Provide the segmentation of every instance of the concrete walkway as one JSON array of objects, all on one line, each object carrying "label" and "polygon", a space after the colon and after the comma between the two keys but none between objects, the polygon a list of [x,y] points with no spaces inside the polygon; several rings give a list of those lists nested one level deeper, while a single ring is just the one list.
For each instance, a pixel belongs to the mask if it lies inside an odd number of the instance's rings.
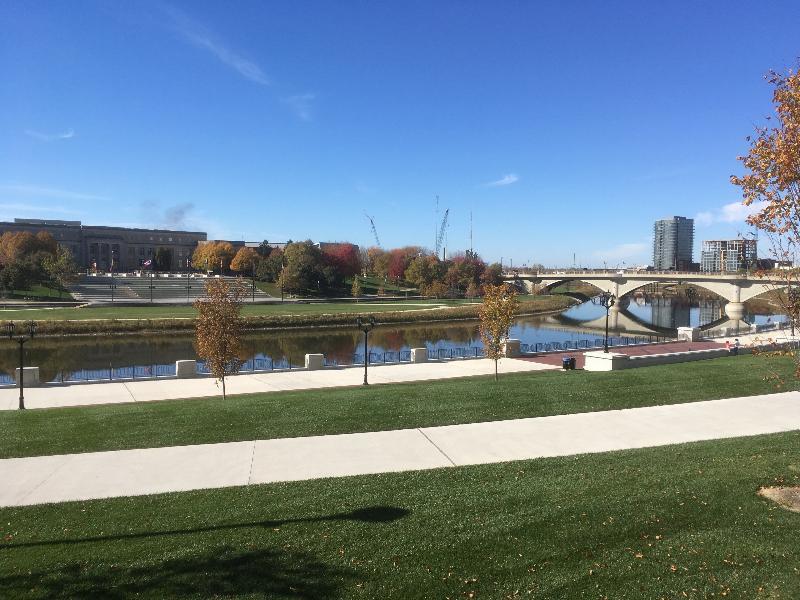
[{"label": "concrete walkway", "polygon": [[[174,399],[221,396],[221,389],[210,376],[191,379],[167,379],[81,384],[55,384],[25,389],[25,406],[30,409],[137,402]],[[328,368],[317,371],[298,370],[236,375],[226,379],[227,394],[241,394],[356,386],[363,383],[363,368]],[[488,359],[467,359],[440,362],[436,361],[414,364],[370,365],[368,376],[370,384],[398,383],[494,374],[494,362]],[[559,367],[514,359],[500,359],[499,372],[505,373],[554,369]],[[0,410],[12,410],[18,408],[18,388],[0,389]]]},{"label": "concrete walkway", "polygon": [[365,433],[104,452],[0,460],[0,506],[14,506],[255,484],[459,466],[655,446],[703,440],[763,434],[800,429],[800,391],[776,394],[664,406],[460,425]]}]

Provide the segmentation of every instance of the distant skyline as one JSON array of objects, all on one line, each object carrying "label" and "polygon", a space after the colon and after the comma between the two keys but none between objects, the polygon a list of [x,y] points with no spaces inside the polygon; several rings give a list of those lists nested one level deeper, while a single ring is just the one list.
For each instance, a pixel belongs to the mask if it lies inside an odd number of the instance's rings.
[{"label": "distant skyline", "polygon": [[799,66],[798,2],[568,2],[564,3],[466,2],[174,2],[103,0],[34,3],[10,0],[0,5],[0,68],[0,220],[23,218],[80,220],[84,223],[203,230],[212,238],[280,241],[306,238],[373,245],[368,215],[372,215],[383,246],[433,245],[438,221],[449,207],[448,250],[468,249],[472,213],[474,248],[488,261],[558,265],[637,265],[651,262],[653,222],[676,214],[695,219],[695,262],[703,239],[729,239],[748,231],[739,192],[727,179],[742,170],[735,157],[747,151],[746,137],[772,113],[771,90],[763,75]]}]

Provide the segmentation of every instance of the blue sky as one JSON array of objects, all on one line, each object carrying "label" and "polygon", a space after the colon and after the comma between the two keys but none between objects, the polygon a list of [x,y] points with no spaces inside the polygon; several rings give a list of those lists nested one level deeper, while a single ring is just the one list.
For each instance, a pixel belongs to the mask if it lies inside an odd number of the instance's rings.
[{"label": "blue sky", "polygon": [[472,212],[474,248],[487,259],[551,265],[587,265],[648,263],[653,220],[672,215],[697,217],[696,240],[731,237],[745,230],[738,191],[728,181],[746,147],[745,138],[772,110],[765,72],[798,65],[800,4],[796,2],[344,2],[128,2],[101,0],[35,2],[8,0],[0,6],[0,220],[23,217],[78,219],[87,223],[205,229],[211,238],[348,240],[365,246],[373,242],[365,212],[373,216],[384,247],[434,244],[437,194],[440,216],[449,207],[448,249],[467,249]]}]

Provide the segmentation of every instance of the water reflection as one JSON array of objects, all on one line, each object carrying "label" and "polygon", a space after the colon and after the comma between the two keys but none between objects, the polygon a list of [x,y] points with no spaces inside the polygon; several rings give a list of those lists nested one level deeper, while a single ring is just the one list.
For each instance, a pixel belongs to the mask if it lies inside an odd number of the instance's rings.
[{"label": "water reflection", "polygon": [[[130,367],[136,365],[164,365],[196,356],[192,336],[164,336],[86,337],[39,338],[25,346],[26,364],[39,367],[42,380],[52,380],[61,374],[84,369],[102,369]],[[784,319],[777,315],[747,313],[743,322],[732,323],[725,320],[724,303],[708,300],[690,302],[682,297],[637,297],[621,304],[618,311],[612,311],[610,322],[612,335],[641,336],[674,336],[676,327],[685,326],[749,328],[749,323],[762,323]],[[291,361],[294,366],[301,365],[306,353],[323,353],[332,363],[351,364],[354,354],[363,352],[363,335],[359,330],[339,328],[251,333],[244,340],[244,360],[253,358]],[[540,343],[595,341],[602,336],[605,324],[605,309],[587,302],[557,315],[517,318],[509,334],[529,345]],[[481,347],[477,321],[444,324],[379,326],[370,333],[370,352],[395,352],[426,346],[435,353],[440,349]],[[0,343],[0,371],[10,375],[18,364],[17,345]]]}]

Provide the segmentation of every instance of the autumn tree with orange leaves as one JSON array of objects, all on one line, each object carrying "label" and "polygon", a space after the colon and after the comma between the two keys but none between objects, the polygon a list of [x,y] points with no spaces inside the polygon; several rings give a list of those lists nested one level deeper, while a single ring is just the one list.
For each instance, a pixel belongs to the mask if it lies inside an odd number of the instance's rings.
[{"label": "autumn tree with orange leaves", "polygon": [[226,388],[225,377],[237,373],[242,365],[241,355],[242,351],[241,342],[243,323],[241,316],[242,303],[247,287],[240,282],[221,279],[211,279],[206,282],[205,298],[197,300],[194,305],[198,313],[195,323],[195,345],[198,356],[205,362],[213,376],[222,383],[223,400],[226,398]]},{"label": "autumn tree with orange leaves", "polygon": [[773,100],[776,116],[770,119],[771,126],[757,128],[754,137],[748,137],[750,148],[747,154],[739,157],[747,172],[743,176],[731,176],[731,183],[740,187],[743,195],[743,204],[754,210],[746,221],[768,236],[776,260],[791,263],[791,268],[778,270],[771,275],[780,279],[781,283],[776,288],[775,298],[780,302],[795,328],[800,314],[800,290],[798,286],[800,271],[796,266],[800,241],[800,72],[789,69],[786,75],[770,72],[766,79],[774,87]]},{"label": "autumn tree with orange leaves", "polygon": [[503,342],[507,338],[510,327],[518,306],[515,288],[507,284],[485,286],[483,302],[479,310],[480,326],[480,335],[486,352],[486,356],[495,361],[495,382],[498,378],[498,361],[502,355]]}]

